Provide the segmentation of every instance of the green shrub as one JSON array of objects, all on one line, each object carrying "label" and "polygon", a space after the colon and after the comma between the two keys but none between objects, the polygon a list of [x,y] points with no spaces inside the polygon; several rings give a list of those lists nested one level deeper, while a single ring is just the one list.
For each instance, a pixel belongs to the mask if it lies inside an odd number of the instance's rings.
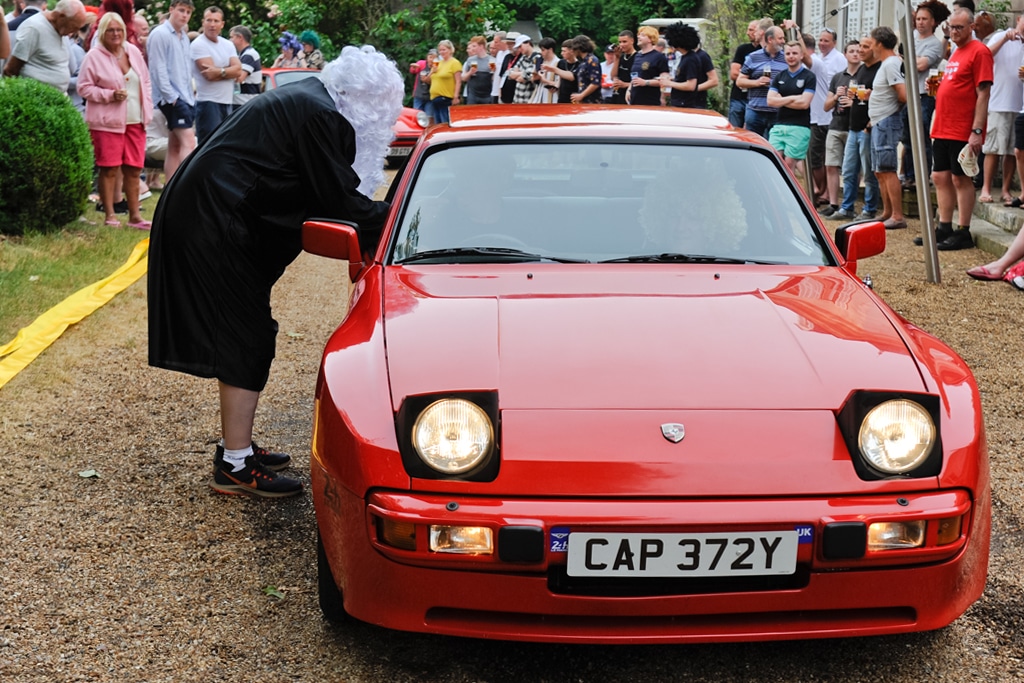
[{"label": "green shrub", "polygon": [[0,82],[0,233],[15,235],[31,232],[47,232],[61,229],[82,214],[91,188],[93,165],[93,150],[88,130],[81,115],[66,96],[51,86],[26,78],[2,78]]}]

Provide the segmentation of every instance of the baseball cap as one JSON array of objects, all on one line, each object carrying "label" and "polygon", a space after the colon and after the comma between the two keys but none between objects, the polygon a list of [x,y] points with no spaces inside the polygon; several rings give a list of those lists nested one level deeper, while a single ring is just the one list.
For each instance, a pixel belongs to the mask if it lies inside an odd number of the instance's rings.
[{"label": "baseball cap", "polygon": [[617,44],[609,44],[605,47],[604,52],[606,53],[610,53],[615,52],[617,48]]},{"label": "baseball cap", "polygon": [[515,39],[514,48],[518,48],[524,43],[528,42],[532,44],[532,40],[528,35],[522,34]]},{"label": "baseball cap", "polygon": [[957,159],[961,167],[965,174],[971,177],[977,176],[979,172],[979,168],[976,155],[974,154],[969,145],[965,145],[959,154]]}]

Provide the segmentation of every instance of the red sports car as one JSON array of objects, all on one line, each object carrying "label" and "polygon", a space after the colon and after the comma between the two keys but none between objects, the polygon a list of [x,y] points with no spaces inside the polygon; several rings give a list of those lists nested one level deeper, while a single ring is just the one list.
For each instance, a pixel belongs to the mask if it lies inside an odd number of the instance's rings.
[{"label": "red sports car", "polygon": [[320,221],[303,226],[306,250],[347,261],[354,280],[349,311],[325,349],[316,391],[311,476],[318,525],[320,604],[327,619],[355,618],[394,629],[509,640],[615,643],[755,640],[889,634],[944,627],[980,598],[986,578],[991,505],[987,454],[979,395],[972,373],[952,349],[894,313],[856,274],[860,260],[883,252],[886,232],[879,221],[842,226],[833,241],[776,153],[760,137],[732,129],[717,115],[666,109],[526,105],[452,108],[452,123],[429,129],[393,186],[391,214],[376,252],[361,255],[353,227]]},{"label": "red sports car", "polygon": [[[401,114],[393,129],[395,134],[395,138],[388,151],[387,160],[390,167],[397,167],[404,161],[423,132],[429,124],[429,118],[424,112],[408,107],[404,107]],[[265,91],[320,74],[319,70],[300,68],[262,68],[263,90]]]}]

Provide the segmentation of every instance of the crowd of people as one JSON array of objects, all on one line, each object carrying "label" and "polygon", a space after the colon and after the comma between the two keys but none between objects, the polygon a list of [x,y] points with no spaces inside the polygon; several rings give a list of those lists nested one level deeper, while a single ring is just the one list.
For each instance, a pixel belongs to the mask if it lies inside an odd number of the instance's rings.
[{"label": "crowd of people", "polygon": [[708,108],[707,92],[718,86],[719,79],[711,58],[702,48],[698,31],[688,24],[680,22],[667,28],[663,38],[655,27],[641,26],[637,32],[622,30],[616,42],[603,47],[604,62],[597,59],[595,42],[584,34],[559,43],[548,36],[535,43],[531,36],[514,32],[497,31],[492,37],[474,36],[466,43],[466,62],[459,61],[452,41],[443,40],[422,59],[410,64],[409,70],[414,76],[413,106],[428,113],[435,122],[447,122],[450,106],[499,103],[516,104],[605,103]]},{"label": "crowd of people", "polygon": [[[261,57],[252,45],[252,32],[247,26],[232,26],[224,38],[224,10],[212,5],[203,11],[201,31],[188,32],[188,24],[195,9],[192,0],[172,0],[168,12],[157,17],[154,27],[143,13],[135,12],[132,0],[103,0],[99,7],[86,6],[79,0],[60,0],[48,11],[47,0],[14,0],[14,8],[0,24],[0,59],[4,76],[32,78],[66,92],[82,113],[92,138],[97,173],[98,205],[107,226],[121,226],[118,214],[127,214],[127,226],[147,231],[152,225],[140,214],[140,201],[161,188],[160,173],[169,180],[188,154],[212,134],[234,110],[256,96],[262,90]],[[273,65],[320,69],[324,66],[318,34],[308,29],[297,37],[285,31],[279,40],[282,52]],[[148,184],[141,179],[145,167]]]}]

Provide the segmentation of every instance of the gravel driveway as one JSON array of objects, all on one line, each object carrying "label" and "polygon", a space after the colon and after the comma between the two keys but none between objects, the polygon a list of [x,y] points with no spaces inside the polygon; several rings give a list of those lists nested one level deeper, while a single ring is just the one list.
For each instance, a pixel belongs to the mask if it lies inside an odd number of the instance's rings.
[{"label": "gravel driveway", "polygon": [[[936,681],[1018,680],[1022,678],[1022,488],[1024,340],[1021,311],[1024,295],[1006,284],[973,282],[963,275],[964,268],[990,260],[978,251],[942,253],[944,284],[925,284],[921,250],[910,245],[917,226],[891,234],[888,252],[861,264],[861,274],[872,274],[877,291],[906,317],[951,343],[975,370],[982,390],[993,473],[995,510],[993,545],[987,595],[960,620],[940,632],[888,638],[710,646],[577,647],[497,643],[396,633],[361,624],[331,627],[321,620],[316,602],[313,510],[310,495],[277,502],[218,496],[206,486],[218,424],[215,383],[146,367],[145,282],[138,283],[67,334],[0,392],[0,451],[5,459],[5,495],[0,505],[0,681],[635,681],[658,680],[761,681]],[[280,323],[278,354],[257,418],[257,440],[291,451],[308,482],[308,444],[316,370],[324,342],[343,312],[347,285],[340,264],[303,254],[275,289],[275,313]],[[94,469],[99,478],[79,476]]]}]

